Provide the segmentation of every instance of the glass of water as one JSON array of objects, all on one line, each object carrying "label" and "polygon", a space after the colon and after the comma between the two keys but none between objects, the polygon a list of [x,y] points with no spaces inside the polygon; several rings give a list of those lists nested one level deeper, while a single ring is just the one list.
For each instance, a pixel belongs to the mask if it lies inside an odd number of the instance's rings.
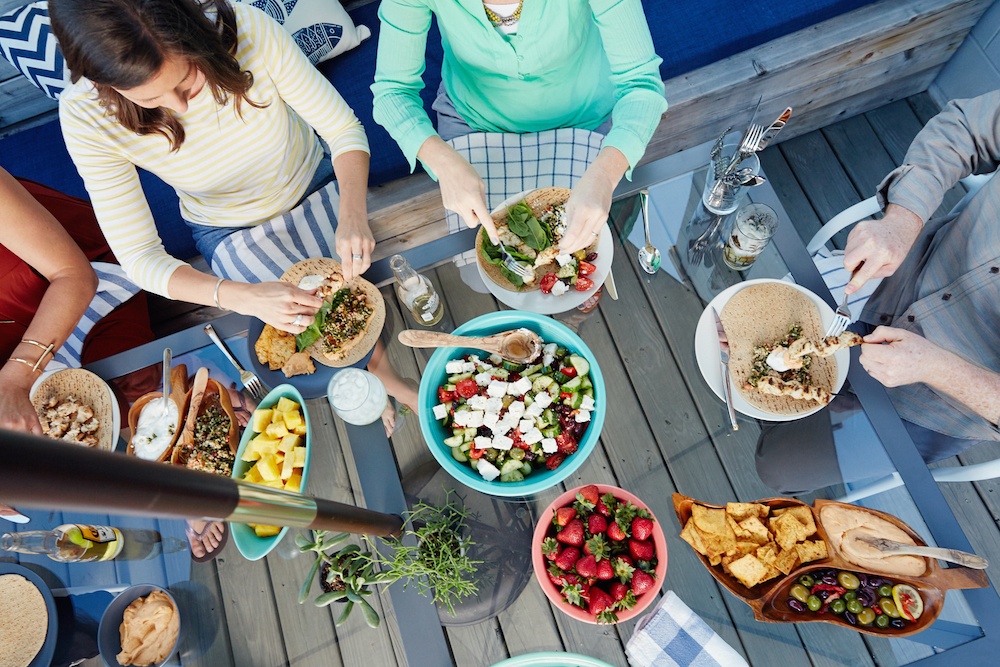
[{"label": "glass of water", "polygon": [[387,405],[388,397],[384,386],[379,379],[369,372],[356,368],[346,368],[335,374],[328,383],[327,396],[332,409],[344,422],[355,425],[367,425],[379,420]]},{"label": "glass of water", "polygon": [[742,207],[731,219],[731,224],[725,238],[723,257],[725,264],[734,270],[743,271],[750,267],[767,245],[777,229],[778,218],[774,210],[765,204],[755,203]]}]

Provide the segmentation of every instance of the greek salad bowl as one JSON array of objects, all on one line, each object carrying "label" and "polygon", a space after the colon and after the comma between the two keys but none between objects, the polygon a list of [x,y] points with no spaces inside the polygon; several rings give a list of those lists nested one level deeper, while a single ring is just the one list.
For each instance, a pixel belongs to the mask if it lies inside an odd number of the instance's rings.
[{"label": "greek salad bowl", "polygon": [[454,347],[436,349],[424,370],[419,389],[419,417],[422,434],[436,460],[446,471],[466,486],[487,494],[509,497],[529,496],[554,486],[578,469],[597,444],[605,418],[607,397],[603,377],[594,355],[577,334],[550,317],[519,311],[501,311],[480,316],[456,328],[455,335],[481,336],[522,328],[538,333],[543,342],[543,354],[531,364],[512,364],[479,349]]}]

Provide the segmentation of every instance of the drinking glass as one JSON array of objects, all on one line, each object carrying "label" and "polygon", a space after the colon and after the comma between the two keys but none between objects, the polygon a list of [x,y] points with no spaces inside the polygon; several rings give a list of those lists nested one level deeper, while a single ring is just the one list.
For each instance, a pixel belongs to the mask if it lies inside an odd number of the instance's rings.
[{"label": "drinking glass", "polygon": [[[745,186],[728,182],[722,178],[733,157],[737,152],[739,143],[733,142],[724,144],[719,156],[709,162],[709,167],[702,198],[703,204],[707,210],[718,215],[727,215],[738,209]],[[758,175],[760,168],[760,164],[758,156],[754,153],[735,166],[733,171],[750,168],[752,175]]]},{"label": "drinking glass", "polygon": [[767,245],[777,228],[778,220],[775,210],[764,204],[754,203],[743,207],[732,218],[732,222],[726,234],[723,252],[723,258],[726,265],[735,270],[742,271],[750,267]]},{"label": "drinking glass", "polygon": [[388,400],[386,389],[379,379],[369,372],[356,368],[346,368],[335,374],[328,383],[327,398],[333,410],[344,422],[355,425],[367,425],[380,419]]}]

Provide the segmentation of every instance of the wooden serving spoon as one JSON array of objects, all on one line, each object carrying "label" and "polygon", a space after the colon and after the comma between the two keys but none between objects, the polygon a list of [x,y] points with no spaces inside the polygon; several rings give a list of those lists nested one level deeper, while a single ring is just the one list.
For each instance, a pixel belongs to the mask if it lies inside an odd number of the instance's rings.
[{"label": "wooden serving spoon", "polygon": [[953,549],[936,547],[919,546],[901,543],[884,538],[865,536],[858,536],[857,539],[866,543],[884,553],[891,554],[924,556],[955,563],[973,569],[985,570],[989,564],[987,559],[977,555]]},{"label": "wooden serving spoon", "polygon": [[542,347],[541,337],[525,328],[502,332],[484,337],[463,336],[432,331],[416,330],[403,330],[398,335],[399,341],[405,345],[416,348],[461,347],[477,348],[487,352],[494,353],[513,363],[524,364],[533,360],[540,355]]},{"label": "wooden serving spoon", "polygon": [[216,402],[228,417],[230,421],[227,443],[232,453],[236,453],[239,441],[239,426],[233,409],[228,390],[220,383],[210,378],[208,368],[201,367],[197,372],[187,398],[187,413],[183,431],[174,448],[170,461],[175,464],[186,465],[188,455],[195,447],[195,433],[198,417],[211,405]]}]

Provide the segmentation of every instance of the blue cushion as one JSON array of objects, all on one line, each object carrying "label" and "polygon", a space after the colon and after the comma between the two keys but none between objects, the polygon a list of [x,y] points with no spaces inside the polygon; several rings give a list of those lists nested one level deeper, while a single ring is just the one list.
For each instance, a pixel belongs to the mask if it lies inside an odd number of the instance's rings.
[{"label": "blue cushion", "polygon": [[69,84],[69,70],[65,68],[63,57],[51,32],[51,28],[46,1],[30,3],[15,9],[0,18],[0,52],[8,60],[26,77],[49,97],[55,99]]}]

